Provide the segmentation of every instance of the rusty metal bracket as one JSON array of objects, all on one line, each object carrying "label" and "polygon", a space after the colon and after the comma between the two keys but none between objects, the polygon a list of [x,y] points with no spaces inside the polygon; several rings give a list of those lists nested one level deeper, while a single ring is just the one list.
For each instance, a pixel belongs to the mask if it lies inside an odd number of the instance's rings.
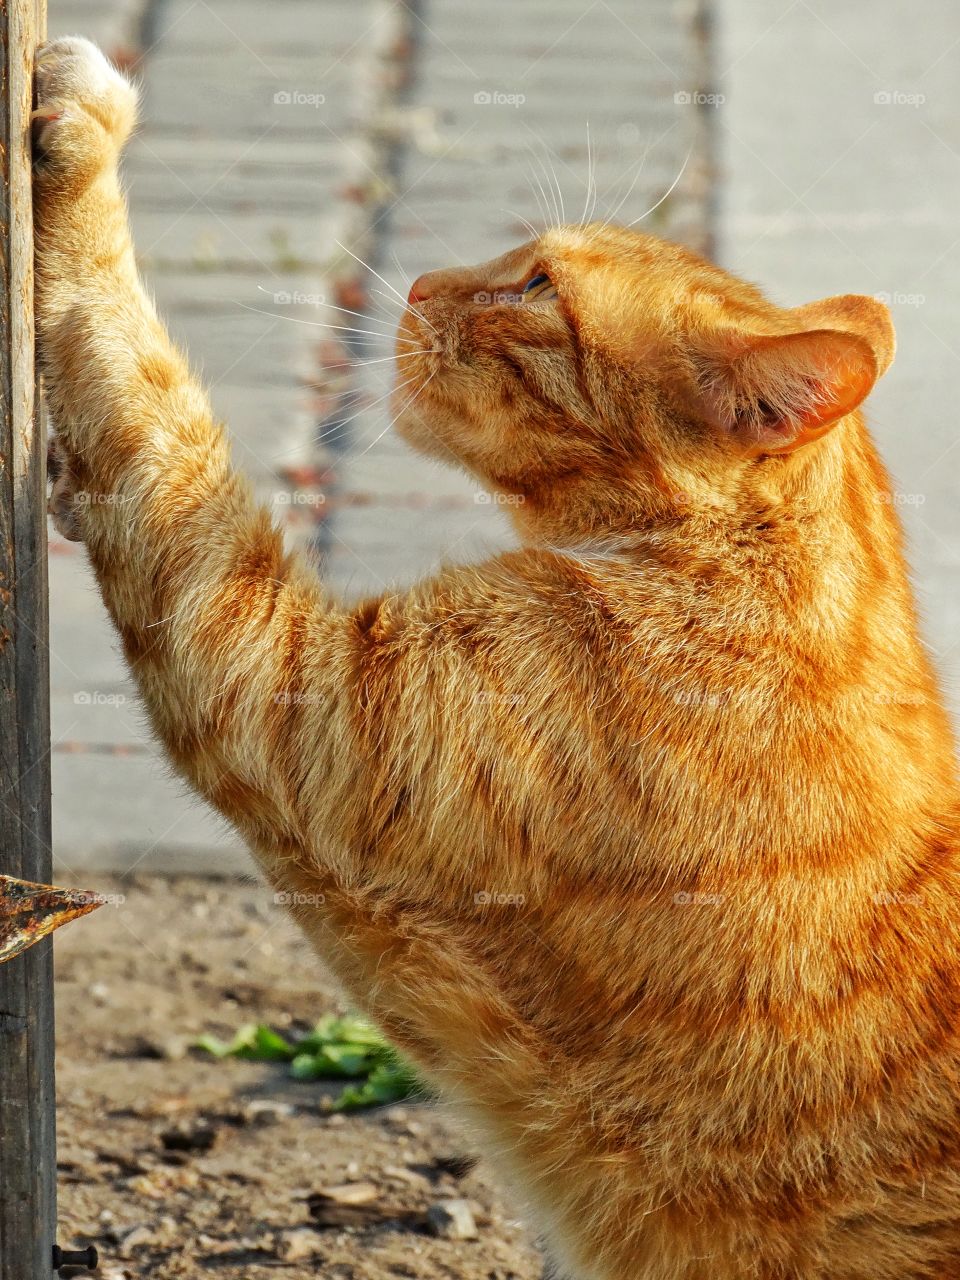
[{"label": "rusty metal bracket", "polygon": [[102,896],[92,892],[64,889],[49,885],[37,884],[0,874],[0,963],[7,961],[25,950],[57,928],[102,906],[105,900]]}]

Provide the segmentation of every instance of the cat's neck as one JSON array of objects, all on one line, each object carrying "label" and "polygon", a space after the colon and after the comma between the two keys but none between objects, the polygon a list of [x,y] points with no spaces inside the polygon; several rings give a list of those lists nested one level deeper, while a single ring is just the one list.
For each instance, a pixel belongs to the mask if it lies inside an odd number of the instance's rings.
[{"label": "cat's neck", "polygon": [[888,550],[888,559],[902,564],[901,535],[888,479],[859,414],[854,414],[825,438],[798,454],[766,459],[733,472],[727,468],[694,472],[678,464],[659,467],[653,481],[649,470],[585,480],[582,476],[525,496],[508,508],[522,543],[599,558],[622,557],[651,546],[672,545],[724,552],[727,545],[742,546],[746,532],[787,527],[796,532],[794,550],[803,553],[801,529],[807,532],[808,548],[829,559],[832,539],[836,557],[848,556],[850,539]]},{"label": "cat's neck", "polygon": [[819,653],[825,645],[847,646],[855,633],[878,663],[898,660],[926,665],[903,553],[903,537],[888,478],[860,415],[855,413],[828,436],[799,455],[769,460],[743,470],[723,491],[711,486],[710,477],[676,475],[658,490],[623,483],[613,503],[581,493],[577,503],[516,507],[513,513],[523,540],[593,567],[611,581],[625,568],[621,589],[646,570],[703,588],[703,599],[716,599],[717,607],[735,618],[740,609],[765,609],[775,625],[789,626],[796,649]]}]

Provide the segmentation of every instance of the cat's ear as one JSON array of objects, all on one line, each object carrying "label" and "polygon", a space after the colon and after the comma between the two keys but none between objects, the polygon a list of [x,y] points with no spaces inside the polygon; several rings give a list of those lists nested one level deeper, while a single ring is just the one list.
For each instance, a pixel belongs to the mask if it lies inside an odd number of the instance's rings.
[{"label": "cat's ear", "polygon": [[798,323],[798,331],[775,335],[755,335],[732,329],[713,334],[704,343],[696,361],[698,397],[704,415],[751,454],[788,452],[821,437],[836,423],[859,406],[892,360],[894,348],[893,331],[886,308],[874,299],[849,296],[812,304],[790,314]]},{"label": "cat's ear", "polygon": [[896,336],[888,307],[877,298],[859,295],[840,295],[811,303],[795,309],[790,313],[800,330],[827,328],[849,333],[864,339],[870,347],[877,362],[877,377],[883,376],[893,361],[896,348]]}]

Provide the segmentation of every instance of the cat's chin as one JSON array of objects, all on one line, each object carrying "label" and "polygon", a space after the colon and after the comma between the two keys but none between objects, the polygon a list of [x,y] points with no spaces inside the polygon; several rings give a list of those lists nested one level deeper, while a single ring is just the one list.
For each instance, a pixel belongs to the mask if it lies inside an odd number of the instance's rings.
[{"label": "cat's chin", "polygon": [[402,400],[399,405],[394,405],[394,430],[398,437],[418,453],[440,461],[452,466],[463,466],[463,461],[447,444],[427,420],[425,416],[416,405],[404,404]]}]

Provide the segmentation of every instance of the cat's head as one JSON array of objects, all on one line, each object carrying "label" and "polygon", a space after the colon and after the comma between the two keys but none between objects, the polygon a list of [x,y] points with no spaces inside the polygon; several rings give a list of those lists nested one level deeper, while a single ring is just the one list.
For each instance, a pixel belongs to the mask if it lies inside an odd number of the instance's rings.
[{"label": "cat's head", "polygon": [[768,302],[758,290],[680,247],[620,227],[558,227],[489,264],[429,272],[414,283],[398,337],[399,373],[393,408],[402,437],[426,453],[459,463],[506,499],[522,532],[560,539],[622,530],[691,506],[729,505],[762,474],[764,487],[805,466],[834,428],[854,412],[893,358],[894,335],[886,307],[870,297],[844,296],[789,310]]}]

